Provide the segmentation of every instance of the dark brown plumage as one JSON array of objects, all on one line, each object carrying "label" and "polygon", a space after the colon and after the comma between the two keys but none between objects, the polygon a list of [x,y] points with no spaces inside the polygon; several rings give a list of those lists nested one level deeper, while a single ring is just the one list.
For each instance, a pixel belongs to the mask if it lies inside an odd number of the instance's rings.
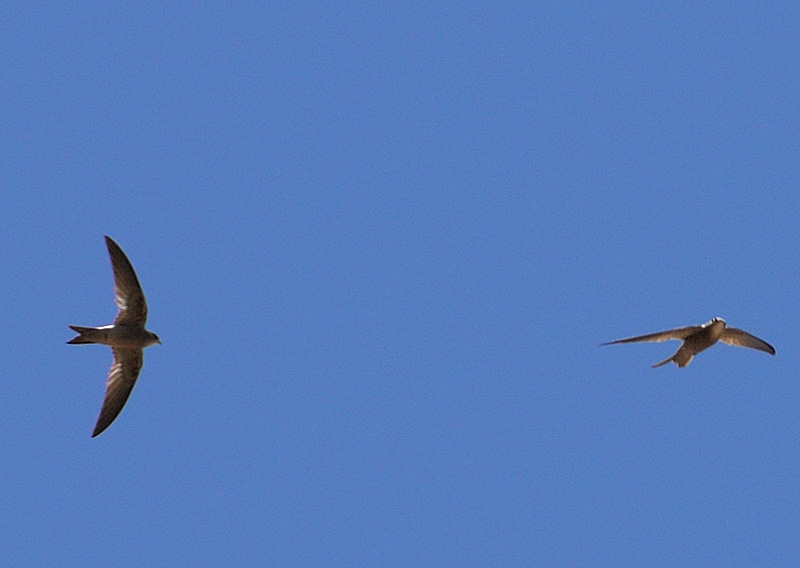
[{"label": "dark brown plumage", "polygon": [[97,343],[111,346],[114,359],[107,378],[105,398],[92,437],[99,435],[116,419],[127,401],[137,380],[143,365],[143,349],[151,345],[161,343],[160,338],[145,328],[148,312],[146,300],[137,276],[128,258],[116,242],[109,237],[105,236],[106,245],[110,256],[115,282],[115,299],[119,312],[112,325],[100,327],[85,327],[69,325],[78,335],[67,343],[72,344],[88,344]]},{"label": "dark brown plumage", "polygon": [[721,341],[726,344],[751,348],[759,350],[775,355],[776,351],[770,344],[740,329],[728,327],[723,319],[717,317],[702,325],[682,327],[660,332],[617,340],[601,344],[606,345],[636,342],[661,342],[673,339],[683,340],[683,344],[672,357],[653,365],[653,369],[673,361],[681,368],[686,367],[695,355]]}]

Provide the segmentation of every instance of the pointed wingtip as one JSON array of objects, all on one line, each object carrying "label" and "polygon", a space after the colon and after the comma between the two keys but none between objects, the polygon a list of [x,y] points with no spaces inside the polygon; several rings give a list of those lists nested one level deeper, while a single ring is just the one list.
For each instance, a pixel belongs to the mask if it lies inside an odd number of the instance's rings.
[{"label": "pointed wingtip", "polygon": [[114,249],[121,249],[120,245],[112,238],[108,235],[104,235],[105,244],[109,250]]}]

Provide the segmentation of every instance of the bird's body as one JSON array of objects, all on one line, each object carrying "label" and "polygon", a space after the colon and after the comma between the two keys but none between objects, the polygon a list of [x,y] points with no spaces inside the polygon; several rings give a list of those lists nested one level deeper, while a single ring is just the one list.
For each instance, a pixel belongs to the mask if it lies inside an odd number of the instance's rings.
[{"label": "bird's body", "polygon": [[637,342],[660,342],[673,339],[683,340],[683,344],[674,355],[654,365],[654,368],[673,362],[681,368],[686,367],[697,354],[712,346],[719,341],[731,345],[746,347],[763,351],[775,355],[775,349],[768,343],[740,329],[728,327],[725,321],[721,318],[715,318],[701,325],[683,327],[656,333],[632,337],[604,343],[602,345]]},{"label": "bird's body", "polygon": [[96,327],[69,326],[72,330],[82,334],[67,343],[74,344],[94,343],[116,347],[142,348],[159,343],[157,338],[150,336],[151,342],[147,342],[147,336],[143,336],[141,332],[142,328],[134,326],[121,325],[113,325]]},{"label": "bird's body", "polygon": [[143,364],[143,349],[151,345],[162,343],[159,337],[145,328],[147,317],[147,305],[144,294],[131,263],[120,247],[107,235],[105,239],[111,260],[115,283],[115,297],[119,312],[113,324],[99,327],[68,326],[79,334],[67,343],[72,344],[101,344],[111,346],[114,358],[106,384],[106,392],[102,408],[92,436],[97,436],[111,424],[122,410],[137,380]]}]

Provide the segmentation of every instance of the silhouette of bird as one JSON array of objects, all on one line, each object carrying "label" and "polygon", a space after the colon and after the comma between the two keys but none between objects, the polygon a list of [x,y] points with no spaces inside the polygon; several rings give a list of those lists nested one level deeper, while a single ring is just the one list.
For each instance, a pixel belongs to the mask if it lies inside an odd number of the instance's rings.
[{"label": "silhouette of bird", "polygon": [[148,312],[145,296],[132,265],[126,255],[115,241],[106,235],[105,240],[112,266],[115,284],[115,299],[119,312],[113,324],[100,327],[86,327],[70,325],[69,328],[80,334],[66,343],[71,344],[101,344],[111,346],[114,360],[108,374],[105,397],[92,437],[96,437],[112,424],[125,405],[139,376],[143,363],[143,349],[153,344],[161,344],[160,338],[154,333],[145,329]]},{"label": "silhouette of bird", "polygon": [[741,329],[729,327],[722,318],[717,317],[701,325],[682,327],[650,334],[621,339],[601,344],[606,345],[637,342],[661,342],[674,339],[683,340],[683,344],[674,355],[654,365],[653,369],[673,361],[680,368],[686,367],[697,354],[720,341],[727,344],[761,350],[772,355],[776,353],[773,346]]}]

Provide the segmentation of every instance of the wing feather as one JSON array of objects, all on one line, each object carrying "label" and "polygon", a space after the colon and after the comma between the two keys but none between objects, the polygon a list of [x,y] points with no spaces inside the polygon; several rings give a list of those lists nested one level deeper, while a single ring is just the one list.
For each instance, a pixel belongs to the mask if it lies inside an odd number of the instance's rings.
[{"label": "wing feather", "polygon": [[119,312],[113,324],[132,324],[144,326],[147,319],[148,311],[145,296],[133,267],[126,255],[115,241],[106,235],[105,240],[111,261],[115,284],[115,299]]},{"label": "wing feather", "polygon": [[719,340],[729,345],[746,347],[763,351],[774,356],[776,352],[773,346],[763,340],[748,333],[738,328],[726,327]]},{"label": "wing feather", "polygon": [[112,347],[114,361],[110,369],[106,385],[106,391],[104,401],[92,437],[96,437],[112,424],[125,405],[135,385],[143,365],[143,349]]},{"label": "wing feather", "polygon": [[687,326],[669,330],[638,336],[621,339],[600,344],[605,345],[636,342],[661,342],[674,339],[681,340],[685,339],[702,328],[702,326]]}]

